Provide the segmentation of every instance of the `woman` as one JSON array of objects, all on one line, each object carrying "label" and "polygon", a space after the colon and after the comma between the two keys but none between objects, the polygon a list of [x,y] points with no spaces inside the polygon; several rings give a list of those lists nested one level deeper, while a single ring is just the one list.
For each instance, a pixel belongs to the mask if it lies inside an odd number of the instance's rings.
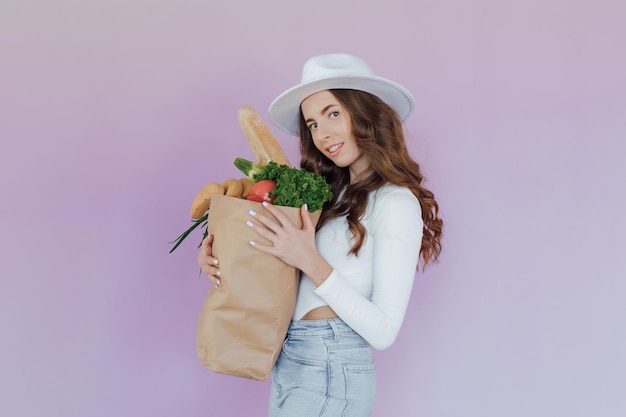
[{"label": "woman", "polygon": [[[402,86],[373,74],[367,64],[357,57],[345,54],[332,54],[314,57],[305,63],[301,84],[280,95],[269,108],[270,121],[287,132],[301,137],[301,167],[324,176],[333,187],[334,199],[326,204],[316,230],[302,206],[303,227],[298,229],[270,204],[265,207],[280,223],[275,222],[265,215],[251,211],[248,225],[272,244],[250,243],[261,251],[271,254],[302,271],[295,311],[282,351],[272,372],[270,416],[370,416],[375,394],[375,372],[371,348],[384,349],[394,343],[404,318],[420,256],[424,265],[437,259],[441,250],[442,223],[433,194],[422,185],[423,179],[419,166],[408,154],[401,123],[413,110],[413,97]],[[212,256],[212,237],[204,240],[197,262],[213,282],[220,285],[219,261]]]}]

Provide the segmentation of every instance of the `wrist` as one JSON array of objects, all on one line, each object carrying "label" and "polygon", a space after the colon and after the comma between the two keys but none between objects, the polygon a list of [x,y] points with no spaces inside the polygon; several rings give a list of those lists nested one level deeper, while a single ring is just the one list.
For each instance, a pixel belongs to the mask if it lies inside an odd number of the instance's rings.
[{"label": "wrist", "polygon": [[301,269],[311,280],[315,285],[317,287],[323,284],[330,275],[333,269],[331,265],[323,258],[319,254],[315,253],[316,256],[308,257],[309,262],[305,265]]}]

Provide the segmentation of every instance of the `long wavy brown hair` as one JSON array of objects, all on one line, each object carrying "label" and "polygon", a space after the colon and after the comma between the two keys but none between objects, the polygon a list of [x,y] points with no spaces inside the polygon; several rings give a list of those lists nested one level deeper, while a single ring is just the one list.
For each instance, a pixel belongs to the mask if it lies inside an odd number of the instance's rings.
[{"label": "long wavy brown hair", "polygon": [[[341,168],[337,166],[316,148],[301,111],[299,124],[301,156],[301,167],[324,176],[333,188],[333,199],[326,203],[317,227],[336,217],[345,216],[354,241],[350,253],[357,255],[363,244],[366,236],[366,230],[360,221],[364,216],[368,200],[368,194],[380,188],[387,183],[409,188],[417,198],[421,207],[423,223],[423,235],[421,248],[419,254],[425,266],[439,257],[441,250],[441,242],[443,223],[439,216],[439,208],[432,192],[423,186],[424,179],[418,163],[413,160],[408,151],[405,141],[402,123],[397,113],[388,105],[376,96],[359,90],[334,89],[329,90],[349,113],[352,124],[352,133],[360,150],[370,163],[370,170],[350,185],[350,175],[347,167]],[[340,201],[337,196],[345,186],[345,191]]]}]

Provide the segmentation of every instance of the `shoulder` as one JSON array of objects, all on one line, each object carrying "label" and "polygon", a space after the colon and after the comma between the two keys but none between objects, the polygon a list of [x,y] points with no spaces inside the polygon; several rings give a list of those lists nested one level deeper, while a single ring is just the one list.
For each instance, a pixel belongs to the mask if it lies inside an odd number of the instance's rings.
[{"label": "shoulder", "polygon": [[423,227],[422,211],[419,201],[410,189],[392,185],[386,185],[370,195],[370,203],[366,217],[364,221],[370,235],[382,239],[391,239],[395,242],[402,241],[405,247],[416,247],[418,252],[422,237]]},{"label": "shoulder", "polygon": [[388,184],[371,193],[369,197],[367,217],[371,219],[375,224],[384,225],[395,222],[399,222],[420,223],[422,219],[422,213],[419,201],[409,188],[402,187]]},{"label": "shoulder", "polygon": [[417,198],[410,189],[390,184],[387,184],[370,194],[370,205],[377,210],[384,209],[390,210],[399,205],[413,207],[421,212],[419,202]]}]

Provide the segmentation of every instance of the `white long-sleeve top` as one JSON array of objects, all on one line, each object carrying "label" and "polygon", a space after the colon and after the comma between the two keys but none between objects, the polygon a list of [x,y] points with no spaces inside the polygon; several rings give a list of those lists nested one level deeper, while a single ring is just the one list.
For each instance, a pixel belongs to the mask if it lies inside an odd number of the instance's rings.
[{"label": "white long-sleeve top", "polygon": [[325,224],[316,234],[317,250],[334,269],[324,283],[317,288],[306,274],[301,275],[298,295],[293,318],[297,321],[313,308],[329,305],[342,320],[376,349],[386,349],[395,341],[404,318],[414,281],[422,238],[423,221],[419,202],[409,189],[391,185],[387,185],[369,195],[367,209],[361,221],[367,231],[367,237],[357,257],[348,253],[353,243],[345,217],[335,218]]}]

